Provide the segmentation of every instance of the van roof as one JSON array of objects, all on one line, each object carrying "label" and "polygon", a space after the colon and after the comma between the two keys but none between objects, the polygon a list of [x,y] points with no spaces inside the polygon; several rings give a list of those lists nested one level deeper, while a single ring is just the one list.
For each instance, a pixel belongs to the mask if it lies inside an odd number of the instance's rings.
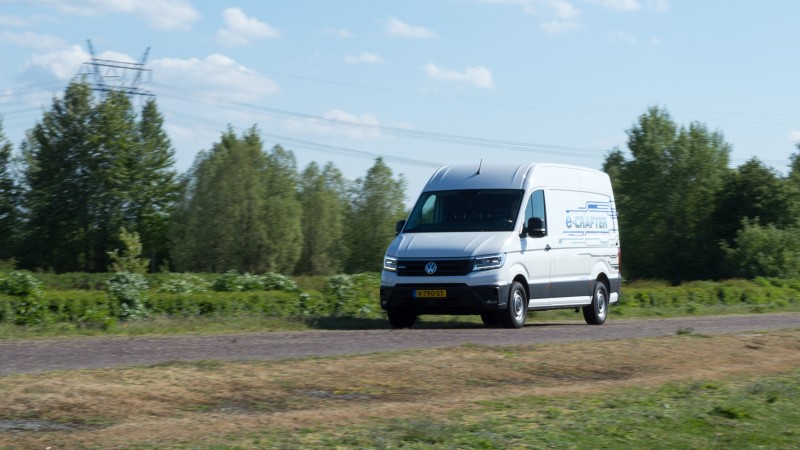
[{"label": "van roof", "polygon": [[461,189],[527,189],[532,186],[534,173],[547,168],[549,172],[567,172],[582,171],[598,173],[598,171],[583,167],[567,165],[546,163],[525,163],[521,164],[505,163],[490,163],[484,162],[480,164],[467,164],[447,165],[437,170],[432,176],[422,191],[435,191]]}]

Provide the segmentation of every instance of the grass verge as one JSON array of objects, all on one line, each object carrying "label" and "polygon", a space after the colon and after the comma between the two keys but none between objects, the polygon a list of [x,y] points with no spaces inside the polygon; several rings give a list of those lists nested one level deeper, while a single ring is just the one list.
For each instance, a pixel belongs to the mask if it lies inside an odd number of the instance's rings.
[{"label": "grass verge", "polygon": [[241,363],[216,362],[172,363],[137,368],[89,370],[0,377],[0,448],[309,448],[653,448],[752,448],[796,448],[799,434],[792,425],[800,421],[800,330],[729,336],[676,335],[668,338],[510,347],[463,346],[447,349],[382,353],[355,356]]}]

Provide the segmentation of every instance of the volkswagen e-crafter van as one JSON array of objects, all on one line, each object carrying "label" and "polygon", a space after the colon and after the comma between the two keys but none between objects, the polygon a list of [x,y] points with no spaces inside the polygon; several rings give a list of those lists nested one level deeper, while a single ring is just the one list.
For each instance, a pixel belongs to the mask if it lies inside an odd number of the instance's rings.
[{"label": "volkswagen e-crafter van", "polygon": [[586,323],[598,325],[605,323],[611,303],[617,302],[621,287],[619,234],[615,204],[609,177],[600,171],[565,165],[531,163],[519,165],[483,164],[446,166],[436,171],[425,186],[408,219],[397,224],[397,235],[386,251],[381,278],[380,301],[393,328],[411,328],[420,314],[479,314],[487,326],[500,325],[507,328],[522,328],[528,311],[567,308],[582,309]]}]

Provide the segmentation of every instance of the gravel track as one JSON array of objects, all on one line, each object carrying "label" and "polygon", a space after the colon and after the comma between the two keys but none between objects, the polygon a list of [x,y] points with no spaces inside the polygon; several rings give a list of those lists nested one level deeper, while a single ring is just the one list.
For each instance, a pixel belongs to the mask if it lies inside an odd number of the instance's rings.
[{"label": "gravel track", "polygon": [[388,351],[445,347],[473,344],[496,346],[542,344],[577,341],[602,341],[676,335],[679,330],[712,335],[800,328],[800,313],[771,314],[655,319],[609,320],[604,326],[590,326],[580,322],[530,323],[519,331],[468,325],[458,328],[395,330],[307,331],[144,337],[91,337],[56,339],[37,339],[0,342],[0,375],[35,373],[51,371],[129,366],[142,366],[177,361],[223,360],[228,361],[266,360],[318,356],[346,355]]}]

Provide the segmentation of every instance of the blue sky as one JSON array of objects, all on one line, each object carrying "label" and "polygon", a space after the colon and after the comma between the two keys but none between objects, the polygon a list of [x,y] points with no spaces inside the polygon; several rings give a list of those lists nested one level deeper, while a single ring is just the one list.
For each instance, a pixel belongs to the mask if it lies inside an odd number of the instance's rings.
[{"label": "blue sky", "polygon": [[332,161],[351,179],[364,175],[378,154],[407,180],[410,203],[439,164],[485,160],[558,162],[599,168],[607,151],[615,146],[626,149],[626,132],[649,105],[665,106],[680,125],[698,121],[722,133],[733,148],[732,165],[737,166],[754,156],[783,173],[800,137],[800,26],[800,2],[637,0],[328,0],[306,1],[246,0],[228,2],[189,0],[0,0],[0,110],[6,135],[16,145],[90,58],[86,41],[91,39],[97,58],[137,62],[150,47],[145,66],[151,70],[140,86],[155,94],[175,150],[178,170],[187,170],[198,151],[210,148],[229,124],[238,132],[257,124],[267,145],[280,144],[296,153],[300,169],[312,161]]}]

